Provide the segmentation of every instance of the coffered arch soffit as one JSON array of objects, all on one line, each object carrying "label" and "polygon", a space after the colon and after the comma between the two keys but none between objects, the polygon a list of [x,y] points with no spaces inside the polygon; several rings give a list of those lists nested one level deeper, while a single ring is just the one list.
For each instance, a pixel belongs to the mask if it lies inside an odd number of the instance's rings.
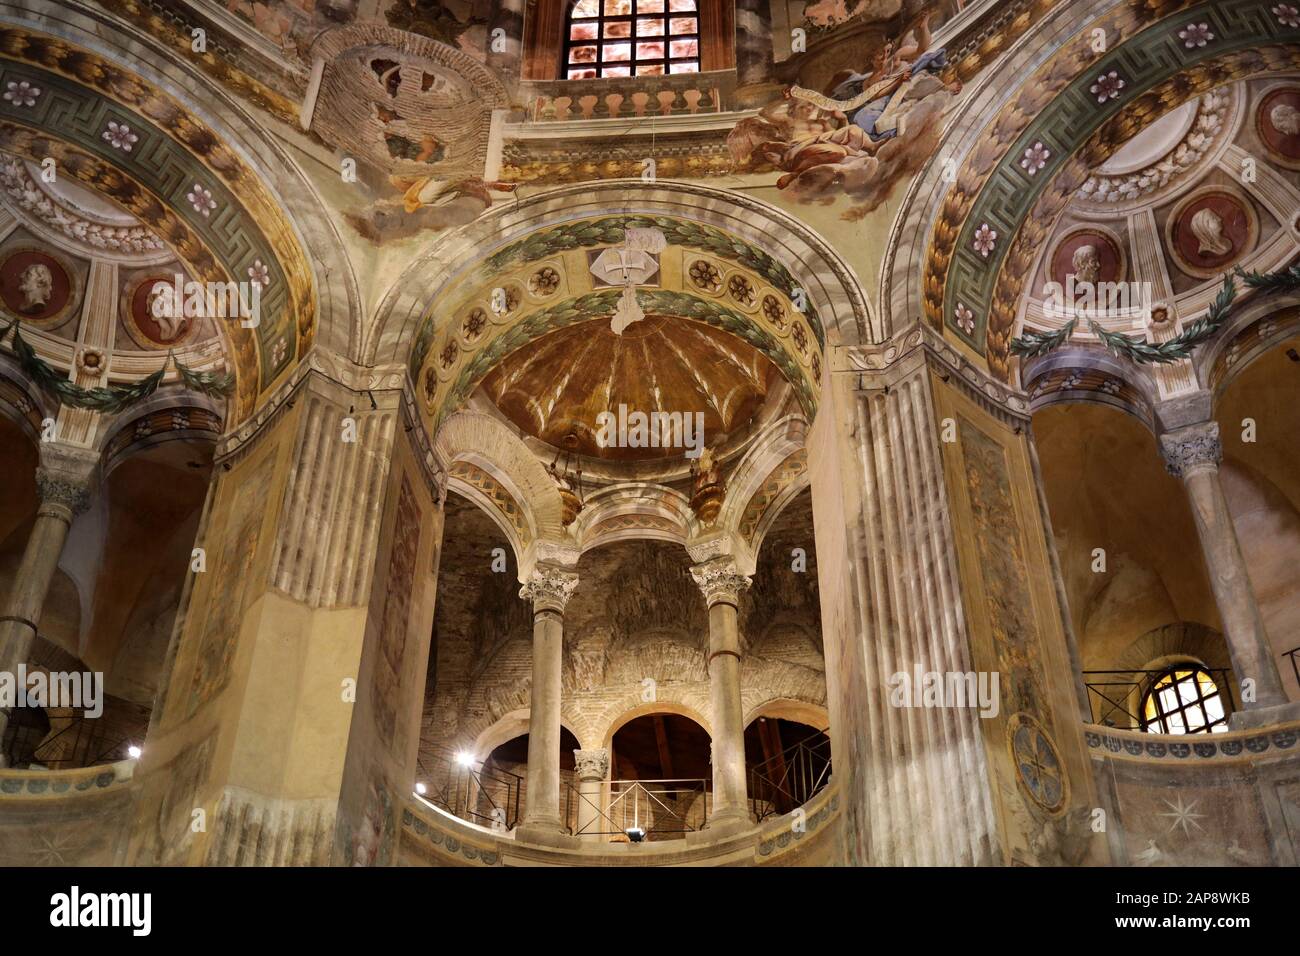
[{"label": "coffered arch soffit", "polygon": [[[954,152],[934,159],[910,191],[891,238],[882,299],[888,310],[886,325],[919,316],[986,362],[996,379],[1011,382],[1010,347],[1026,278],[1062,211],[1088,182],[1091,174],[1133,136],[1178,106],[1230,83],[1300,67],[1300,33],[1263,0],[1230,0],[1216,3],[1112,6],[1098,17],[1089,5],[1064,4],[1033,29],[1004,63],[983,78],[949,133]],[[900,237],[919,233],[929,235],[922,247],[903,248]],[[978,241],[977,233],[985,224],[997,239]],[[1201,23],[1213,38],[1199,45]]]},{"label": "coffered arch soffit", "polygon": [[[316,193],[282,150],[227,94],[196,73],[179,55],[159,47],[141,51],[141,38],[126,36],[104,17],[66,12],[56,36],[23,20],[24,14],[12,9],[0,17],[0,86],[27,83],[28,95],[0,102],[0,149],[36,163],[53,157],[58,175],[70,177],[128,213],[173,251],[195,281],[244,283],[261,276],[261,322],[254,330],[229,319],[220,322],[237,385],[231,396],[228,426],[243,421],[317,340],[343,353],[360,340],[356,287],[343,247]],[[133,139],[106,137],[109,122],[128,129]],[[201,90],[181,101],[163,90]]]},{"label": "coffered arch soffit", "polygon": [[[488,301],[505,278],[515,278],[526,288],[526,271],[549,264],[544,259],[619,244],[625,225],[660,225],[669,243],[685,259],[705,258],[725,266],[724,277],[738,271],[792,305],[791,298],[801,298],[810,351],[801,361],[808,366],[816,349],[874,340],[873,326],[857,278],[843,260],[807,225],[762,201],[691,183],[645,183],[638,180],[567,186],[497,207],[461,229],[443,235],[397,281],[381,303],[373,337],[364,346],[367,363],[406,362],[414,379],[454,322],[465,320],[456,310],[476,295]],[[679,292],[692,297],[701,318],[712,310],[718,322],[749,330],[756,344],[775,345],[763,339],[762,310],[761,293],[743,310],[726,293],[707,293],[682,278],[682,289],[641,290]],[[605,297],[579,304],[588,311],[614,309]],[[690,303],[649,297],[648,308]],[[740,313],[740,319],[726,314],[723,309]],[[789,323],[784,335],[791,336],[794,326]],[[551,295],[552,304],[566,299]]]}]

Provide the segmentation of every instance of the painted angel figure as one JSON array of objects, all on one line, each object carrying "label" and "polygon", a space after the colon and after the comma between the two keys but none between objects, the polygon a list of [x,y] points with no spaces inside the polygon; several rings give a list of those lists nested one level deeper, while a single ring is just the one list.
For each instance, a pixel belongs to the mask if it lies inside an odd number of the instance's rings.
[{"label": "painted angel figure", "polygon": [[869,73],[841,73],[831,80],[830,99],[844,103],[844,110],[852,123],[865,131],[874,145],[904,132],[900,124],[908,104],[945,87],[936,74],[946,65],[945,48],[929,51],[931,37],[928,12],[905,37],[898,49],[888,42],[879,56],[877,68]]}]

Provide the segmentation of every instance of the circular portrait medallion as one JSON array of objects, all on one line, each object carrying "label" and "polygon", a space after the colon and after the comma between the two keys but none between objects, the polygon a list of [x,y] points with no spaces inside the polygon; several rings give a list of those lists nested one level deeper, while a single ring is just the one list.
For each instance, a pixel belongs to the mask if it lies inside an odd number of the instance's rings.
[{"label": "circular portrait medallion", "polygon": [[1257,110],[1255,120],[1257,134],[1271,155],[1283,164],[1294,169],[1300,169],[1300,87],[1282,87],[1269,92],[1263,97]]},{"label": "circular portrait medallion", "polygon": [[184,307],[184,281],[179,303],[175,292],[176,274],[159,274],[146,277],[128,285],[124,297],[124,321],[131,336],[143,349],[164,350],[187,344],[197,333],[199,321],[196,317],[186,315]]},{"label": "circular portrait medallion", "polygon": [[1179,203],[1167,221],[1167,241],[1175,262],[1188,274],[1201,278],[1217,278],[1252,250],[1258,237],[1258,222],[1253,209],[1237,196],[1220,188],[1210,188],[1194,193]]},{"label": "circular portrait medallion", "polygon": [[23,249],[11,253],[0,265],[0,299],[9,313],[23,321],[46,328],[56,325],[66,318],[74,303],[76,289],[68,270],[63,264],[43,251],[32,249]]}]

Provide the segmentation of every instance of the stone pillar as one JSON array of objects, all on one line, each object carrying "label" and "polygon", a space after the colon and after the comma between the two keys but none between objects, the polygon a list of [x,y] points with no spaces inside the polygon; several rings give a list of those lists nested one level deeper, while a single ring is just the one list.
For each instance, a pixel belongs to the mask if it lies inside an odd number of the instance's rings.
[{"label": "stone pillar", "polygon": [[607,749],[575,750],[575,770],[578,782],[579,799],[577,811],[576,835],[588,841],[599,841],[606,826],[601,814],[602,786],[610,768],[610,754],[608,748]]},{"label": "stone pillar", "polygon": [[747,793],[743,734],[744,730],[740,680],[740,659],[741,649],[737,617],[740,593],[750,586],[750,578],[738,572],[733,558],[723,557],[692,566],[691,573],[704,595],[709,609],[709,644],[708,663],[712,724],[713,810],[709,820],[709,828],[744,827],[750,823]]},{"label": "stone pillar", "polygon": [[[1060,603],[1033,466],[1027,400],[975,367],[925,327],[915,327],[884,343],[835,351],[807,443],[814,521],[835,787],[840,802],[842,863],[849,865],[984,865],[1101,862],[1106,839],[1086,829],[1086,813],[1097,804]],[[1013,750],[1052,752],[1061,778],[1038,790]],[[923,696],[926,683],[956,678],[979,683],[976,693]]]},{"label": "stone pillar", "polygon": [[[1288,702],[1280,680],[1223,491],[1219,471],[1222,453],[1217,422],[1208,421],[1178,428],[1162,435],[1159,443],[1169,472],[1182,480],[1189,499],[1213,592],[1220,614],[1236,679],[1254,681],[1255,701],[1242,703],[1245,711],[1283,706]],[[1239,726],[1244,718],[1234,717],[1233,726]]]},{"label": "stone pillar", "polygon": [[[86,510],[99,457],[95,451],[58,442],[42,443],[36,479],[40,504],[24,553],[0,618],[0,671],[15,672],[19,664],[26,662],[37,631],[44,604],[56,571],[69,530],[75,517]],[[4,733],[8,718],[4,711],[0,711],[0,737]],[[5,766],[5,756],[0,752],[0,766]]]},{"label": "stone pillar", "polygon": [[[413,397],[403,396],[404,371],[376,372],[318,347],[309,356],[292,393],[280,393],[265,414],[221,439],[208,505],[194,544],[206,551],[206,569],[189,577],[166,660],[137,779],[134,829],[124,862],[130,865],[389,865],[396,857],[404,802],[414,786],[424,683],[433,621],[442,496],[420,432]],[[206,828],[196,833],[191,827],[195,810],[205,811]]]},{"label": "stone pillar", "polygon": [[563,646],[563,610],[578,583],[577,574],[556,566],[543,564],[537,567],[529,581],[521,588],[520,596],[534,604],[533,674],[530,701],[528,758],[524,816],[519,828],[526,839],[546,839],[561,834],[559,758],[560,746],[561,681]]}]

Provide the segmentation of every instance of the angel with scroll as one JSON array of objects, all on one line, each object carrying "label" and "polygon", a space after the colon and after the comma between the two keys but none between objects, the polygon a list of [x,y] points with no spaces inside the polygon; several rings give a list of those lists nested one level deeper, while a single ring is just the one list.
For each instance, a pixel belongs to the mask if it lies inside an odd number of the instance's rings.
[{"label": "angel with scroll", "polygon": [[874,68],[868,73],[843,72],[832,79],[825,94],[795,86],[787,90],[782,100],[767,105],[756,116],[740,121],[727,138],[736,164],[743,164],[756,155],[784,172],[775,185],[782,190],[792,186],[807,197],[820,195],[833,185],[860,185],[876,173],[875,155],[886,142],[906,135],[908,115],[922,100],[939,91],[957,92],[959,84],[946,85],[937,74],[945,65],[944,49],[929,51],[928,14],[923,16],[897,49],[890,42],[876,55]]}]

